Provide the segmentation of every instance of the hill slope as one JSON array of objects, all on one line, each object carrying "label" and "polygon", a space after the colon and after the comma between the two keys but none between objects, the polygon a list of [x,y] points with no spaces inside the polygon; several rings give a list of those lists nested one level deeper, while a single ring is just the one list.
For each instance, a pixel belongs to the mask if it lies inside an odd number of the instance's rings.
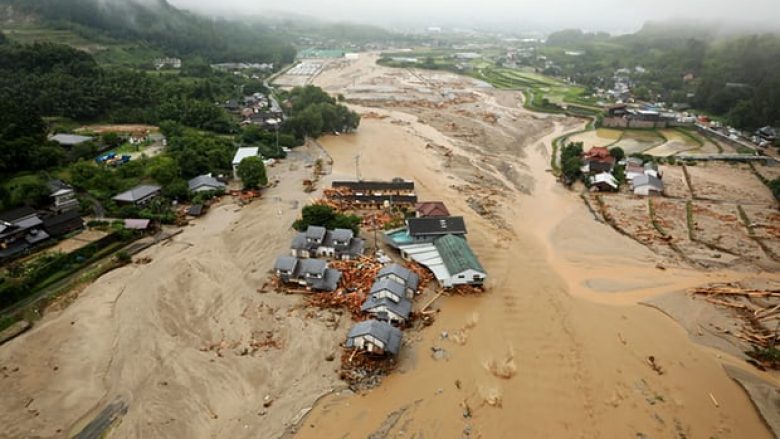
[{"label": "hill slope", "polygon": [[292,61],[295,51],[293,47],[274,35],[267,28],[223,20],[212,20],[173,7],[165,0],[0,0],[0,10],[5,23],[10,22],[28,24],[34,23],[46,27],[70,31],[90,41],[98,41],[108,39],[120,42],[144,43],[169,55],[184,57],[201,56],[212,62],[235,61],[269,62],[284,63]]}]

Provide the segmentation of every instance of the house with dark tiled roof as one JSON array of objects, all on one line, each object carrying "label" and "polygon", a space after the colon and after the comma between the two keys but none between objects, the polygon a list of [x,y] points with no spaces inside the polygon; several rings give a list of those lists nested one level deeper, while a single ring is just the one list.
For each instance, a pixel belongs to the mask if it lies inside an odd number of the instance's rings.
[{"label": "house with dark tiled roof", "polygon": [[153,199],[160,195],[162,188],[156,185],[151,185],[144,184],[135,187],[127,191],[121,193],[113,197],[112,200],[119,204],[132,204],[137,206],[146,204]]},{"label": "house with dark tiled roof", "polygon": [[48,240],[51,236],[43,229],[43,221],[39,216],[35,209],[26,206],[0,213],[0,259],[5,259],[22,254],[26,251],[38,244]]},{"label": "house with dark tiled roof", "polygon": [[398,264],[392,263],[381,268],[376,277],[377,283],[387,280],[402,285],[405,291],[404,295],[408,298],[414,297],[419,285],[419,276],[414,272]]},{"label": "house with dark tiled roof", "polygon": [[205,174],[193,178],[188,181],[188,187],[190,192],[206,192],[223,190],[224,192],[226,185],[215,178],[209,174]]},{"label": "house with dark tiled roof", "polygon": [[386,321],[392,324],[404,325],[410,316],[412,309],[412,302],[405,298],[402,298],[397,302],[388,297],[377,298],[372,295],[367,298],[361,307],[361,311],[367,314],[377,320]]},{"label": "house with dark tiled roof", "polygon": [[365,245],[363,240],[354,236],[354,232],[349,229],[339,229],[329,230],[321,226],[309,226],[305,232],[301,232],[296,235],[291,244],[291,251],[293,256],[301,258],[320,257],[326,257],[347,260],[356,258],[363,254]]},{"label": "house with dark tiled roof", "polygon": [[345,345],[345,347],[372,354],[397,356],[400,350],[402,339],[402,332],[398,329],[386,322],[374,320],[368,320],[354,324],[348,333]]},{"label": "house with dark tiled roof", "polygon": [[295,283],[313,290],[324,291],[334,291],[337,287],[342,275],[340,271],[335,269],[329,268],[326,261],[317,259],[300,259],[293,257],[284,255],[277,258],[274,268],[275,273],[284,283]]}]

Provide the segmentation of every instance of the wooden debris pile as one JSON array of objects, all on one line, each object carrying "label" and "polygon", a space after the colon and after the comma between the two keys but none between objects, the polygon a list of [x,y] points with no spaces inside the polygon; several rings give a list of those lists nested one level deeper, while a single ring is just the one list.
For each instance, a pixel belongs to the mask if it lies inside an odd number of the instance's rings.
[{"label": "wooden debris pile", "polygon": [[780,289],[765,289],[745,288],[736,284],[729,283],[697,288],[689,290],[692,295],[704,296],[705,300],[717,306],[733,310],[743,323],[738,332],[731,332],[734,336],[749,344],[753,350],[747,353],[756,360],[752,363],[761,368],[767,368],[780,369],[780,358],[778,354],[780,323]]},{"label": "wooden debris pile", "polygon": [[395,368],[396,364],[392,358],[379,357],[357,350],[346,350],[342,351],[340,378],[349,384],[350,389],[354,391],[366,390],[375,387],[380,384],[382,378],[391,372]]},{"label": "wooden debris pile", "polygon": [[367,231],[375,231],[373,230],[381,231],[385,230],[388,224],[396,223],[400,223],[399,226],[403,224],[402,219],[381,211],[377,212],[368,213],[362,216],[361,229]]},{"label": "wooden debris pile", "polygon": [[456,285],[449,290],[450,293],[460,295],[477,295],[481,294],[485,292],[484,286],[464,285]]},{"label": "wooden debris pile", "polygon": [[338,289],[334,292],[313,294],[307,298],[307,303],[311,306],[328,309],[337,308],[344,308],[352,314],[353,320],[358,321],[364,319],[361,312],[361,307],[365,301],[378,273],[382,266],[379,262],[372,258],[364,256],[356,259],[347,261],[339,260],[334,260],[329,263],[330,268],[339,270],[342,274]]}]

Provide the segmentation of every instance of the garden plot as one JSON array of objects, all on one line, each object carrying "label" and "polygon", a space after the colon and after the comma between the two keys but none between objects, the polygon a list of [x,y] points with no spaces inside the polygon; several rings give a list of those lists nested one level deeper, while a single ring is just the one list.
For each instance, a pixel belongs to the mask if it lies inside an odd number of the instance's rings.
[{"label": "garden plot", "polygon": [[665,143],[665,139],[656,132],[651,130],[626,130],[623,134],[619,141],[614,145],[622,148],[626,154],[641,153]]},{"label": "garden plot", "polygon": [[659,157],[666,157],[693,150],[700,148],[701,144],[697,142],[691,137],[684,134],[676,130],[667,129],[661,131],[661,135],[667,139],[667,141],[661,145],[644,152],[647,154]]},{"label": "garden plot", "polygon": [[576,135],[569,138],[569,142],[583,142],[583,150],[586,151],[594,147],[605,146],[610,146],[619,140],[622,134],[623,133],[619,130],[600,128],[600,129],[584,132]]},{"label": "garden plot", "polygon": [[703,199],[727,201],[748,204],[763,204],[769,206],[775,206],[777,202],[769,189],[753,174],[748,165],[739,164],[701,163],[696,166],[688,166],[687,170],[691,180],[691,184],[696,196]]},{"label": "garden plot", "polygon": [[770,166],[757,163],[754,163],[754,165],[756,172],[766,179],[771,181],[772,180],[780,178],[780,166],[774,165],[776,166]]},{"label": "garden plot", "polygon": [[691,198],[691,195],[687,185],[682,167],[678,166],[661,165],[659,170],[663,173],[664,191],[667,196],[674,198]]}]

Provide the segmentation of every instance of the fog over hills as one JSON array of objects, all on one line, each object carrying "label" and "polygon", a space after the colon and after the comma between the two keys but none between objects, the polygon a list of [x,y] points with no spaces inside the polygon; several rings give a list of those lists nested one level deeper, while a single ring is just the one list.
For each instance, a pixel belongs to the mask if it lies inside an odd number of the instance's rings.
[{"label": "fog over hills", "polygon": [[496,26],[505,29],[549,31],[569,27],[616,32],[635,32],[646,22],[684,19],[693,22],[718,22],[716,26],[737,27],[766,30],[780,30],[780,2],[776,0],[746,0],[738,2],[730,0],[716,0],[712,1],[694,0],[683,2],[676,0],[657,0],[653,2],[628,2],[621,0],[594,0],[586,2],[577,0],[549,0],[545,1],[513,0],[488,0],[477,2],[462,0],[378,0],[368,1],[346,0],[290,0],[275,3],[253,0],[169,0],[176,6],[207,13],[229,16],[245,16],[249,14],[261,14],[270,10],[303,13],[318,18],[332,20],[347,20],[387,26],[452,26],[469,27]]}]

